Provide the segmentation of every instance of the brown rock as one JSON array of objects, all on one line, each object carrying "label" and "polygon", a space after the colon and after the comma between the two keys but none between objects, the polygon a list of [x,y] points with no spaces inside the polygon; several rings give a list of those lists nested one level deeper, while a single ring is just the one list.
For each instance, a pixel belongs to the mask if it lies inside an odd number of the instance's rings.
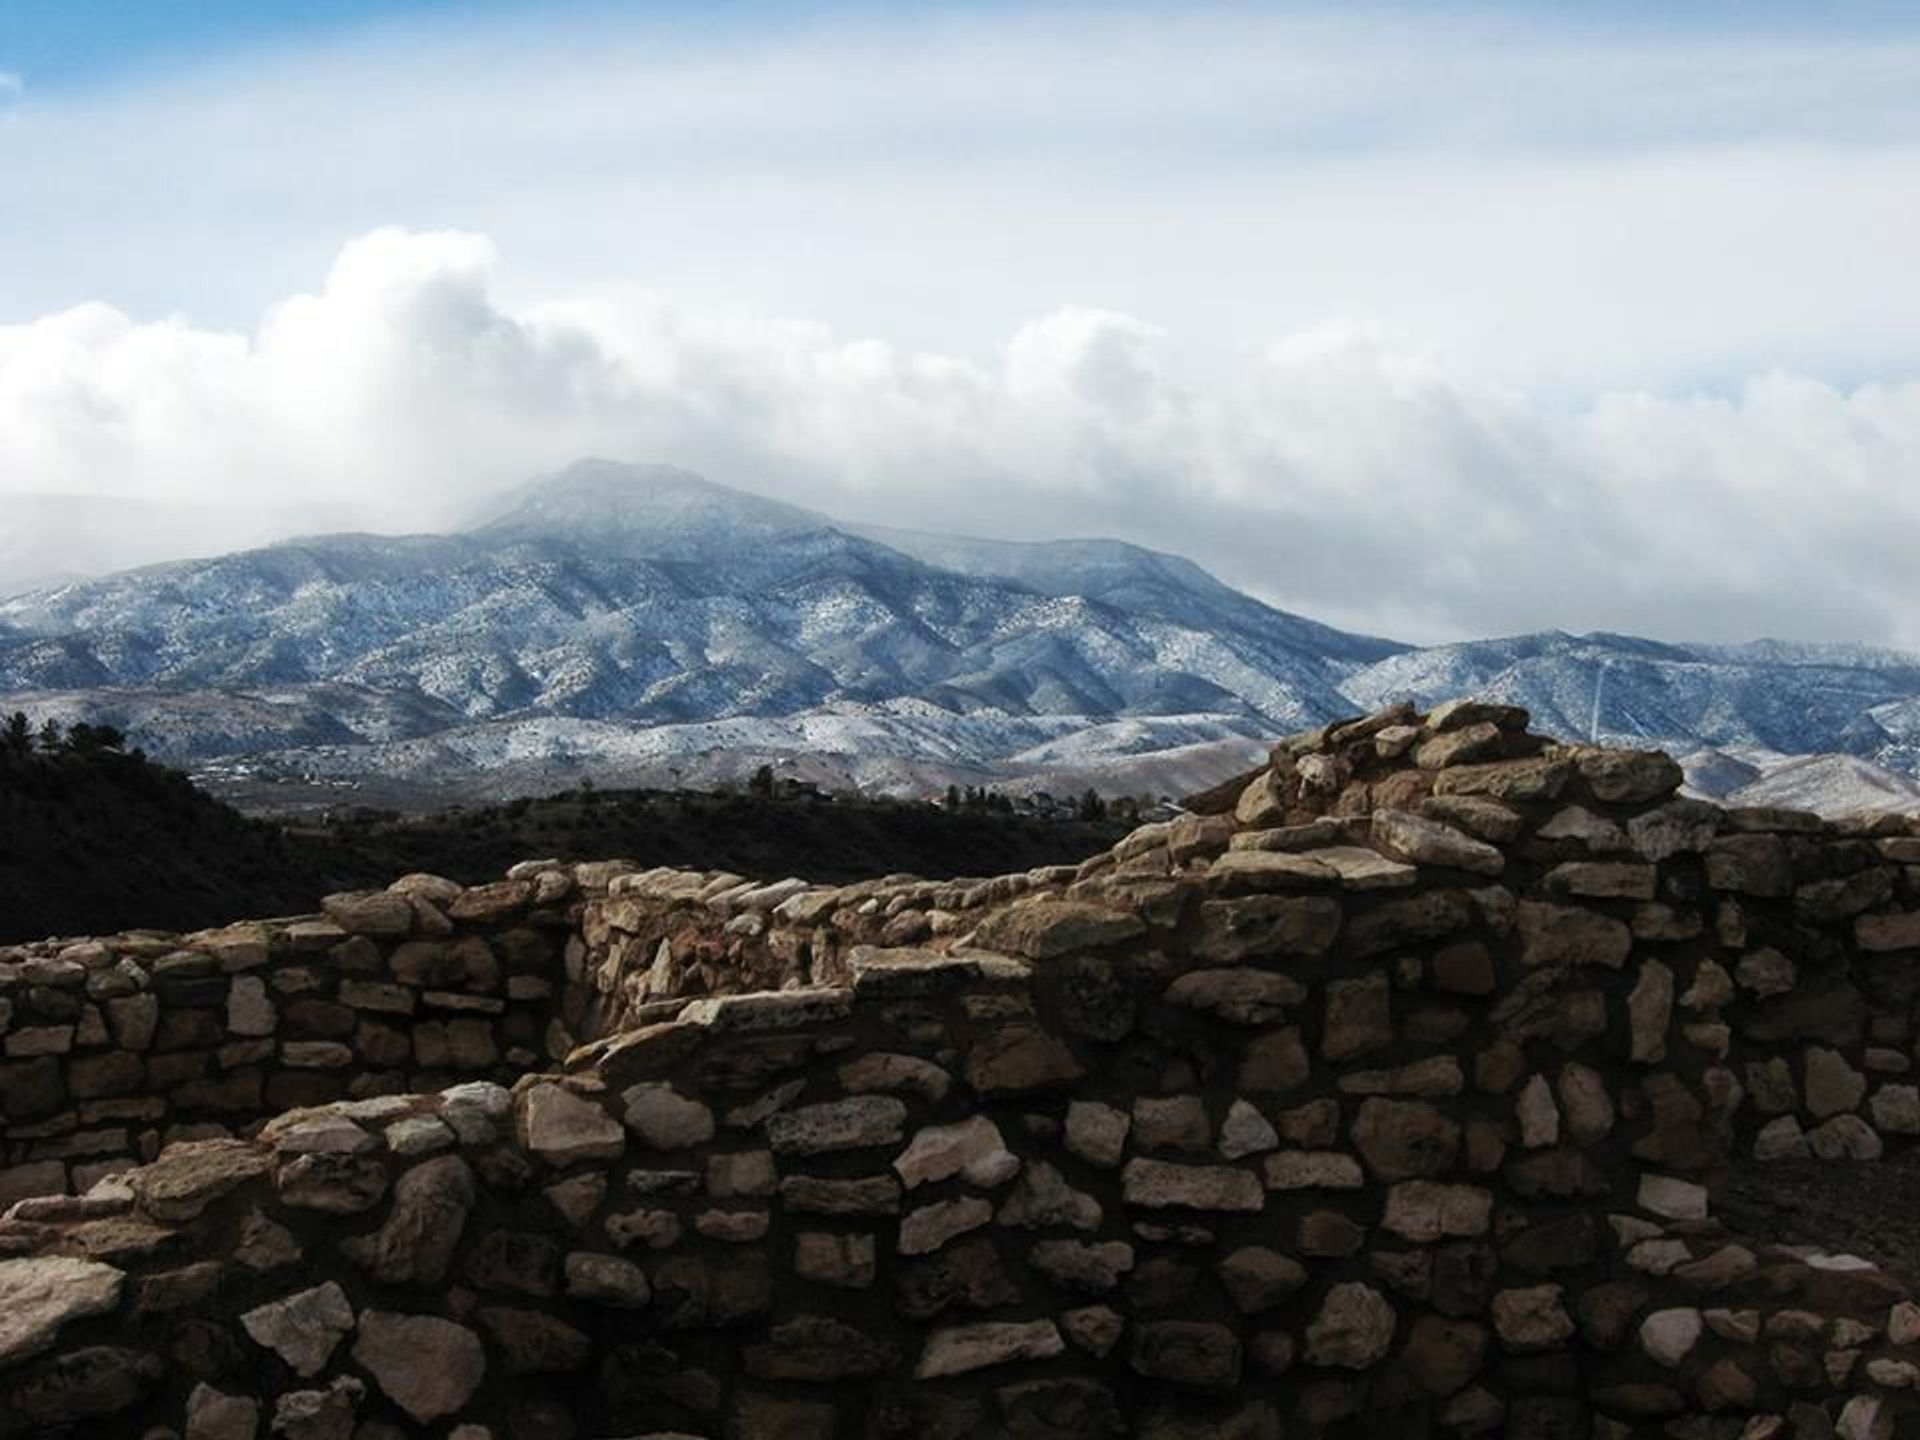
[{"label": "brown rock", "polygon": [[1661,799],[1678,790],[1685,778],[1680,766],[1662,752],[1580,748],[1575,757],[1579,771],[1595,798],[1607,803],[1642,804]]},{"label": "brown rock", "polygon": [[1571,1336],[1575,1327],[1563,1304],[1563,1292],[1561,1286],[1550,1284],[1501,1290],[1492,1297],[1491,1312],[1495,1330],[1504,1348],[1519,1353],[1551,1349]]},{"label": "brown rock", "polygon": [[1042,899],[1015,904],[986,918],[974,931],[974,943],[984,949],[1043,960],[1074,952],[1114,945],[1144,934],[1147,927],[1138,917],[1082,902]]},{"label": "brown rock", "polygon": [[245,1141],[216,1139],[175,1144],[163,1151],[156,1162],[128,1174],[127,1181],[140,1207],[157,1220],[179,1222],[196,1218],[209,1204],[272,1168],[272,1156],[260,1148]]},{"label": "brown rock", "polygon": [[869,1335],[854,1326],[828,1316],[801,1314],[785,1319],[770,1327],[766,1343],[746,1346],[743,1359],[748,1373],[765,1380],[821,1383],[870,1378],[886,1372],[896,1364],[900,1355],[894,1343]]},{"label": "brown rock", "polygon": [[1442,1173],[1453,1165],[1459,1151],[1460,1127],[1432,1106],[1418,1101],[1370,1098],[1362,1103],[1352,1129],[1352,1140],[1377,1178],[1389,1181],[1422,1178]]},{"label": "brown rock", "polygon": [[124,1276],[120,1269],[88,1260],[59,1256],[0,1260],[0,1369],[8,1368],[51,1347],[63,1326],[71,1321],[112,1311],[120,1301]]},{"label": "brown rock", "polygon": [[1062,1039],[1033,1025],[1007,1025],[978,1040],[968,1052],[965,1068],[967,1081],[979,1096],[991,1098],[1067,1088],[1081,1079],[1085,1072]]},{"label": "brown rock", "polygon": [[959,1374],[1018,1361],[1047,1358],[1061,1353],[1066,1345],[1054,1323],[1048,1319],[1028,1322],[997,1322],[951,1327],[935,1331],[929,1336],[914,1374],[919,1380]]},{"label": "brown rock", "polygon": [[1134,1325],[1128,1363],[1138,1374],[1188,1388],[1221,1392],[1232,1390],[1239,1382],[1242,1362],[1241,1344],[1233,1332],[1222,1325],[1186,1321],[1157,1321]]},{"label": "brown rock", "polygon": [[1345,938],[1346,949],[1357,958],[1364,958],[1404,946],[1412,946],[1445,937],[1469,926],[1475,919],[1475,909],[1465,895],[1457,891],[1429,891],[1402,899],[1385,902],[1353,918],[1348,925]]},{"label": "brown rock", "polygon": [[1274,1307],[1301,1288],[1307,1277],[1306,1269],[1296,1261],[1268,1247],[1249,1245],[1235,1250],[1221,1261],[1217,1267],[1220,1278],[1235,1306],[1242,1314],[1251,1314]]},{"label": "brown rock", "polygon": [[404,1174],[395,1186],[393,1204],[380,1230],[342,1242],[341,1250],[382,1284],[437,1284],[442,1281],[477,1197],[472,1170],[458,1155],[444,1155],[421,1164]]},{"label": "brown rock", "polygon": [[1532,968],[1561,967],[1591,964],[1617,969],[1625,963],[1632,947],[1632,933],[1624,923],[1590,910],[1522,900],[1519,907],[1519,926],[1523,944],[1523,963]]},{"label": "brown rock", "polygon": [[1448,1319],[1437,1315],[1422,1315],[1414,1322],[1401,1357],[1415,1381],[1426,1395],[1441,1399],[1463,1389],[1480,1371],[1489,1341],[1485,1327],[1472,1321]]},{"label": "brown rock", "polygon": [[505,1307],[482,1307],[476,1317],[500,1354],[509,1375],[568,1373],[585,1368],[593,1348],[588,1336],[554,1316],[535,1311]]},{"label": "brown rock", "polygon": [[1332,1286],[1313,1321],[1307,1326],[1305,1357],[1312,1364],[1363,1371],[1382,1360],[1391,1348],[1398,1318],[1395,1308],[1379,1291],[1361,1282],[1345,1282]]},{"label": "brown rock", "polygon": [[1706,851],[1706,870],[1709,885],[1718,890],[1753,896],[1783,898],[1793,894],[1793,880],[1791,860],[1785,841],[1773,834],[1720,835],[1709,842]]},{"label": "brown rock", "polygon": [[1574,775],[1574,766],[1565,760],[1545,757],[1449,768],[1437,778],[1435,789],[1437,795],[1473,796],[1499,801],[1530,802],[1555,799]]},{"label": "brown rock", "polygon": [[1492,876],[1500,875],[1505,867],[1505,855],[1493,846],[1470,837],[1441,822],[1400,811],[1376,810],[1371,821],[1371,840],[1389,855],[1410,863],[1431,865]]},{"label": "brown rock", "polygon": [[1384,974],[1364,978],[1331,982],[1326,988],[1326,1007],[1321,1045],[1322,1053],[1330,1060],[1344,1060],[1391,1045],[1393,1038],[1390,987]]},{"label": "brown rock", "polygon": [[1342,912],[1339,903],[1331,898],[1258,895],[1232,901],[1210,900],[1200,906],[1201,930],[1191,949],[1196,961],[1224,965],[1259,958],[1314,958],[1327,953],[1341,926]]},{"label": "brown rock", "polygon": [[483,1380],[487,1362],[480,1341],[471,1331],[441,1318],[370,1310],[362,1314],[352,1356],[391,1400],[422,1425],[461,1409]]}]

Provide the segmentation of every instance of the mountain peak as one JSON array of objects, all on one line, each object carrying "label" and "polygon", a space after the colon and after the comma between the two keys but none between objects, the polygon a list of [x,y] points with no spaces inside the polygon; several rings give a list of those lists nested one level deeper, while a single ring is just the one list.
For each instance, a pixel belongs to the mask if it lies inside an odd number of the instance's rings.
[{"label": "mountain peak", "polygon": [[689,470],[665,464],[627,464],[601,459],[586,459],[510,492],[501,506],[468,533],[490,540],[526,541],[563,540],[589,551],[617,552],[630,557],[696,558],[718,546],[756,543],[829,525],[831,521],[815,512],[712,482]]}]

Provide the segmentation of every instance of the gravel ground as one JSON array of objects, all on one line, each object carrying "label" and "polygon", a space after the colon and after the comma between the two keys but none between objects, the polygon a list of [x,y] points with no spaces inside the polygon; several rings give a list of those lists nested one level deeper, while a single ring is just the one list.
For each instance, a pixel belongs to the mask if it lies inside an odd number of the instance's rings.
[{"label": "gravel ground", "polygon": [[1870,1259],[1911,1289],[1920,1292],[1920,1150],[1908,1150],[1903,1156],[1879,1162],[1746,1162],[1733,1168],[1726,1193],[1717,1208],[1719,1216],[1735,1233],[1793,1244],[1812,1244]]}]

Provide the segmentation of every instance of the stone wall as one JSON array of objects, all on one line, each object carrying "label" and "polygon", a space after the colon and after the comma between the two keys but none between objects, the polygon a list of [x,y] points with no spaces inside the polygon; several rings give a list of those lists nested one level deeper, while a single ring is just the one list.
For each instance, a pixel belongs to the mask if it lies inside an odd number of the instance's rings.
[{"label": "stone wall", "polygon": [[408,876],[384,892],[329,896],[322,915],[246,923],[186,936],[148,932],[0,949],[0,1207],[26,1196],[86,1189],[102,1177],[154,1157],[170,1141],[237,1133],[293,1107],[440,1086],[474,1078],[509,1081],[571,1046],[563,1027],[552,1028],[563,997],[565,944],[577,931],[581,890],[572,872],[536,864],[497,884],[467,888],[428,876]]},{"label": "stone wall", "polygon": [[[1899,821],[1828,825],[1785,813],[1723,812],[1674,798],[1679,773],[1663,756],[1551,746],[1499,707],[1450,706],[1422,718],[1400,710],[1284,743],[1228,813],[1149,827],[1080,867],[941,886],[899,878],[839,889],[664,871],[521,878],[554,889],[544,908],[474,923],[546,935],[560,993],[500,1041],[505,1068],[580,1040],[555,1071],[416,1094],[373,1093],[276,1117],[249,1136],[188,1141],[75,1197],[23,1200],[0,1225],[1,1431],[376,1440],[395,1434],[519,1437],[1276,1437],[1286,1435],[1882,1436],[1919,1426],[1920,1306],[1864,1262],[1730,1234],[1713,1217],[1712,1186],[1735,1151],[1871,1156],[1911,1134],[1917,838]],[[451,1078],[425,1063],[389,1067],[409,1082]]]}]

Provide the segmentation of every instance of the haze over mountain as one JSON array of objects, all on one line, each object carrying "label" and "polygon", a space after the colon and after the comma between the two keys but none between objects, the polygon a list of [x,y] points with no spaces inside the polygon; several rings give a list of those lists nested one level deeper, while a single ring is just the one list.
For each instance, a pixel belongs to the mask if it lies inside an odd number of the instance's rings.
[{"label": "haze over mountain", "polygon": [[588,461],[520,489],[465,530],[438,536],[329,535],[83,580],[0,602],[0,704],[122,724],[157,754],[233,783],[284,777],[440,793],[538,788],[584,772],[624,780],[712,782],[771,757],[818,782],[914,792],[958,779],[1178,790],[1243,766],[1261,739],[1387,702],[1480,694],[1528,706],[1545,730],[1654,744],[1691,756],[1702,787],[1733,796],[1797,755],[1838,752],[1854,763],[1774,785],[1810,803],[1911,803],[1902,775],[1920,774],[1920,657],[1856,646],[1681,646],[1612,635],[1542,634],[1421,649],[1331,628],[1259,603],[1176,556],[1102,539],[1020,544],[865,527],[712,483],[681,469]]}]

